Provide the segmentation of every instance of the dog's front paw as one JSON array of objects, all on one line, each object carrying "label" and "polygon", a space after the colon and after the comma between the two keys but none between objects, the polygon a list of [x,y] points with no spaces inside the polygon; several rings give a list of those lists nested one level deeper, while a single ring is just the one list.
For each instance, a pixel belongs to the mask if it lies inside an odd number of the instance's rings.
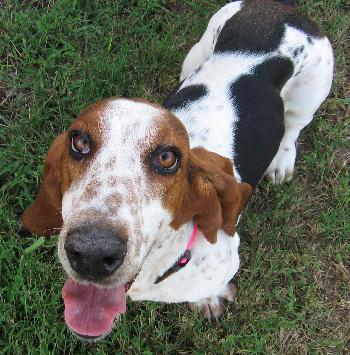
[{"label": "dog's front paw", "polygon": [[294,170],[296,155],[296,148],[295,143],[286,144],[282,142],[276,155],[272,161],[265,174],[265,177],[269,180],[274,184],[281,184],[284,182],[288,182],[292,180],[294,174]]},{"label": "dog's front paw", "polygon": [[236,298],[237,292],[236,286],[232,283],[229,283],[226,287],[223,292],[220,293],[217,297],[209,298],[204,299],[194,303],[189,303],[189,308],[193,311],[199,312],[203,314],[206,319],[210,322],[215,320],[218,324],[220,318],[223,314],[224,310],[224,305],[225,301],[232,302]]}]

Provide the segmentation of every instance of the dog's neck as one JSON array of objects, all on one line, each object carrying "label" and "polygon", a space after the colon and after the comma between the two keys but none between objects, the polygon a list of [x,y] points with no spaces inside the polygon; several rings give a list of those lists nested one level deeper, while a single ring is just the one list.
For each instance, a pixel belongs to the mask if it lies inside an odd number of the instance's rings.
[{"label": "dog's neck", "polygon": [[[145,258],[141,269],[135,280],[131,289],[132,291],[134,285],[142,286],[147,288],[155,283],[157,279],[165,273],[179,258],[183,253],[186,248],[188,241],[193,229],[193,222],[187,223],[177,230],[175,230],[167,226],[161,229],[159,237],[155,240],[153,245],[150,249],[150,251]],[[204,238],[200,231],[198,237]],[[195,248],[194,244],[191,248]]]}]

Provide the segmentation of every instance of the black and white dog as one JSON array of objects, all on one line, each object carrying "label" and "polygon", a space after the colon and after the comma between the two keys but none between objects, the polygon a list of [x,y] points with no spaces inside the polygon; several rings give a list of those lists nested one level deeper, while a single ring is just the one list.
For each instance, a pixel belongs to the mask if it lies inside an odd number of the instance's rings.
[{"label": "black and white dog", "polygon": [[199,42],[192,47],[183,64],[180,85],[165,101],[164,106],[170,110],[183,122],[189,133],[191,146],[200,146],[233,160],[235,177],[240,181],[246,182],[255,187],[261,178],[265,176],[276,184],[292,180],[296,155],[296,142],[301,129],[311,122],[314,114],[329,93],[332,81],[333,67],[333,55],[330,43],[313,22],[290,6],[282,4],[292,1],[246,0],[233,2],[221,8],[211,19],[205,32]]},{"label": "black and white dog", "polygon": [[218,318],[223,312],[223,299],[232,300],[236,291],[230,281],[239,268],[239,237],[234,228],[242,207],[264,174],[276,184],[292,178],[296,154],[296,141],[301,129],[311,121],[315,112],[329,92],[332,80],[333,56],[329,41],[309,19],[279,1],[264,0],[244,0],[226,5],[213,16],[201,40],[191,49],[184,62],[179,86],[166,100],[163,107],[138,99],[111,98],[97,102],[82,112],[65,132],[56,138],[47,155],[43,182],[37,199],[23,214],[23,223],[32,233],[48,235],[60,230],[58,253],[60,260],[69,277],[62,291],[65,304],[65,319],[70,329],[81,337],[96,340],[110,332],[115,319],[126,310],[126,295],[135,301],[148,300],[164,302],[189,302],[208,318]]}]

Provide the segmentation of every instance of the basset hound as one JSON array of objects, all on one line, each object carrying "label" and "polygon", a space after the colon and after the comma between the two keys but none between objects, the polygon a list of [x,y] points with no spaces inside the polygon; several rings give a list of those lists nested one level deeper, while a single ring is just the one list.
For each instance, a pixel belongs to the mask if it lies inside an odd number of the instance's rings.
[{"label": "basset hound", "polygon": [[330,91],[333,67],[333,57],[330,43],[313,22],[290,6],[268,0],[245,0],[230,3],[214,14],[202,38],[189,52],[183,64],[180,84],[168,97],[162,106],[141,99],[109,98],[91,105],[76,118],[67,130],[55,139],[46,157],[43,181],[36,200],[23,214],[23,222],[26,228],[35,234],[48,235],[59,233],[58,252],[60,261],[69,277],[62,290],[66,323],[75,334],[84,339],[99,339],[110,332],[118,316],[126,311],[126,294],[133,300],[148,300],[164,302],[188,302],[195,308],[200,309],[207,318],[217,318],[223,313],[223,299],[233,301],[236,287],[230,282],[239,268],[239,236],[235,230],[240,214],[260,179],[266,176],[276,184],[292,179],[296,154],[296,140],[301,129],[311,121],[315,112]]}]

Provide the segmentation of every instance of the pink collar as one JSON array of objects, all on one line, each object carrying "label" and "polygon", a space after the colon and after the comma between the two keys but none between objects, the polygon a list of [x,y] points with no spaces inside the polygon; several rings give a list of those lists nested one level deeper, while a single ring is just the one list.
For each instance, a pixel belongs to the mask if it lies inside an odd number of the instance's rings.
[{"label": "pink collar", "polygon": [[191,258],[191,249],[193,245],[197,235],[198,228],[197,223],[195,223],[189,240],[186,247],[185,251],[171,267],[166,271],[165,271],[163,275],[158,277],[155,282],[155,284],[157,284],[173,274],[181,269],[187,265]]}]

